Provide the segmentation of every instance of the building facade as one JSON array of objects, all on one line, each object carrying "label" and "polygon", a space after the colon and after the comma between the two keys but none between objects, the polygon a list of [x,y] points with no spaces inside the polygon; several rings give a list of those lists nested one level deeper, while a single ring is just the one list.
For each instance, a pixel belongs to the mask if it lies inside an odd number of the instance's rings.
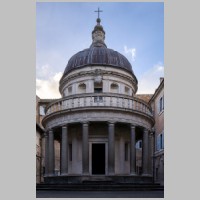
[{"label": "building facade", "polygon": [[[129,62],[123,55],[118,52],[108,48],[105,43],[105,32],[98,17],[97,23],[92,32],[92,43],[90,47],[72,56],[67,65],[60,81],[59,89],[62,96],[60,99],[41,102],[41,109],[45,107],[42,119],[42,125],[45,131],[44,136],[44,142],[45,146],[44,151],[44,183],[83,183],[84,181],[103,180],[107,181],[138,183],[144,182],[148,183],[153,181],[154,171],[154,139],[153,128],[155,123],[155,119],[152,110],[153,103],[149,104],[150,95],[136,95],[138,87],[136,78]],[[152,103],[155,100],[151,99]]]},{"label": "building facade", "polygon": [[161,183],[163,186],[164,184],[164,78],[160,78],[160,84],[156,90],[149,103],[150,103],[153,110],[155,122],[154,127],[155,134],[154,151],[154,175],[155,181]]}]

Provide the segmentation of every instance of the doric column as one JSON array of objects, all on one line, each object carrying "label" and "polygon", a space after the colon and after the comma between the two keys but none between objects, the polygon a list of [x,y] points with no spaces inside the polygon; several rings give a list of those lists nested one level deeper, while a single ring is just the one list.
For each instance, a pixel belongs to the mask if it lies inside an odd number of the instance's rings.
[{"label": "doric column", "polygon": [[131,130],[130,141],[131,139],[130,144],[131,144],[130,147],[130,174],[132,175],[136,175],[136,150],[135,145],[136,141],[135,136],[136,138],[135,133],[135,126],[133,125],[131,125]]},{"label": "doric column", "polygon": [[143,171],[142,175],[149,175],[148,172],[148,130],[146,129],[144,129],[143,134],[143,140],[142,145],[143,143],[142,150],[142,155],[143,153],[142,158],[142,162],[143,160],[142,165]]},{"label": "doric column", "polygon": [[82,128],[82,170],[83,174],[89,174],[89,149],[88,134],[89,134],[88,131],[88,122],[84,122],[82,126],[83,130]]},{"label": "doric column", "polygon": [[113,122],[109,122],[108,127],[108,171],[109,175],[113,175],[115,172],[115,144],[114,129],[114,124]]},{"label": "doric column", "polygon": [[48,162],[48,158],[49,160],[48,155],[48,145],[49,147],[48,140],[48,134],[46,131],[44,135],[45,137],[45,176],[48,176],[48,167],[49,169]]},{"label": "doric column", "polygon": [[68,173],[68,135],[67,126],[63,126],[62,129],[62,139],[61,143],[62,141],[61,148],[61,175],[67,175]]},{"label": "doric column", "polygon": [[49,164],[49,168],[48,172],[50,176],[53,175],[54,175],[55,159],[54,144],[54,137],[53,130],[50,130],[49,133],[49,152],[48,150],[49,156],[49,161],[48,166]]}]

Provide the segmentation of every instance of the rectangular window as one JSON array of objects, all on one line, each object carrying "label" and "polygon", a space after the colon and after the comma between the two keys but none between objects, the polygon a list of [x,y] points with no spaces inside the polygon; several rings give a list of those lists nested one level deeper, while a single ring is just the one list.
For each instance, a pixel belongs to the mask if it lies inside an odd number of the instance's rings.
[{"label": "rectangular window", "polygon": [[160,133],[157,137],[157,150],[160,150]]},{"label": "rectangular window", "polygon": [[164,109],[164,94],[163,96],[163,111]]},{"label": "rectangular window", "polygon": [[163,102],[163,98],[161,96],[160,101],[160,105],[159,107],[160,111],[159,109],[160,113],[162,111],[163,105],[162,106]]},{"label": "rectangular window", "polygon": [[162,137],[162,144],[161,148],[164,149],[164,132],[163,130]]},{"label": "rectangular window", "polygon": [[102,93],[102,88],[94,88],[94,93]]},{"label": "rectangular window", "polygon": [[157,136],[157,150],[164,149],[164,130],[162,133]]},{"label": "rectangular window", "polygon": [[128,143],[125,143],[125,161],[128,161]]},{"label": "rectangular window", "polygon": [[163,141],[163,138],[162,140],[163,136],[164,135],[160,134],[160,149],[162,149],[163,145],[162,143]]},{"label": "rectangular window", "polygon": [[164,109],[164,95],[160,98],[158,106],[158,111],[159,113],[163,111]]},{"label": "rectangular window", "polygon": [[69,161],[72,161],[72,144],[69,144]]}]

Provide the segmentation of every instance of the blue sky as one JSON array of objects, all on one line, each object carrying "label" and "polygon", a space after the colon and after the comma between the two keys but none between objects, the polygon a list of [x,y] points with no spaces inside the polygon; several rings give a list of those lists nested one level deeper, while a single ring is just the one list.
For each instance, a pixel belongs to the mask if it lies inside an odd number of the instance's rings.
[{"label": "blue sky", "polygon": [[75,2],[71,3],[67,2],[55,3],[57,2],[37,2],[36,7],[36,94],[41,98],[59,98],[58,82],[65,68],[70,57],[79,51],[89,47],[92,41],[91,33],[96,23],[97,13],[93,12],[99,8],[104,11],[100,13],[101,23],[106,33],[105,43],[107,47],[115,50],[126,56],[129,61],[132,65],[134,73],[138,80],[138,93],[142,94],[147,93],[153,93],[159,84],[159,78],[164,76],[164,3],[158,2],[131,2],[123,3],[111,2],[113,3],[105,2],[85,3]]}]

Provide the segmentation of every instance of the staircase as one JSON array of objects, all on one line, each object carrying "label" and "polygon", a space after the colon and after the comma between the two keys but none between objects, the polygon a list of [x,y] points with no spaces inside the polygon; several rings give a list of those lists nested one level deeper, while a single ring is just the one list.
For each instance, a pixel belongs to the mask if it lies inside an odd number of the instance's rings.
[{"label": "staircase", "polygon": [[67,184],[47,184],[41,183],[43,184],[37,184],[36,187],[37,190],[51,190],[70,191],[162,191],[164,190],[164,186],[159,185],[161,184],[151,183],[146,184],[142,183],[138,184],[122,183],[117,183],[117,184],[111,181],[84,181],[83,183],[79,184],[75,183]]}]

